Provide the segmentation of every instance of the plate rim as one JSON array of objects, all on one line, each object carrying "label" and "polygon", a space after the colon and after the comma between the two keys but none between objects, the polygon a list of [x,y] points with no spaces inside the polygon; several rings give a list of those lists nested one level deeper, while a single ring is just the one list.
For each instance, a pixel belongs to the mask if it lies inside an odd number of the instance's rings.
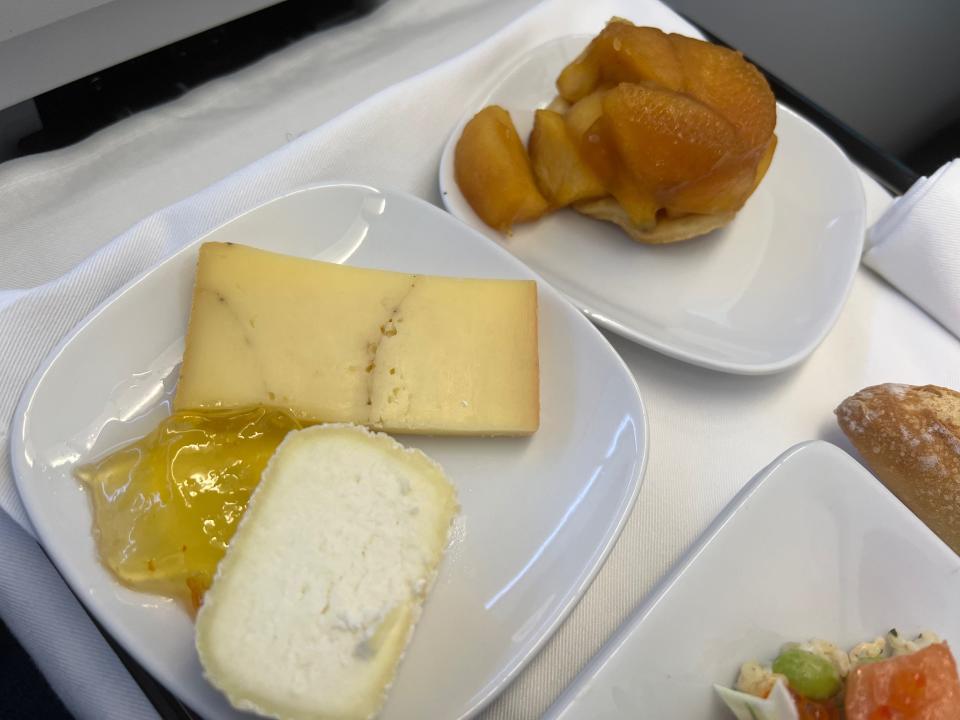
[{"label": "plate rim", "polygon": [[[766,375],[782,372],[800,363],[807,358],[820,346],[836,325],[849,297],[859,267],[864,245],[867,226],[866,215],[866,195],[856,167],[839,145],[815,124],[791,108],[777,101],[776,105],[778,113],[784,113],[839,154],[838,167],[843,167],[846,180],[850,182],[858,201],[857,207],[853,210],[857,221],[856,262],[848,269],[839,302],[835,304],[818,334],[808,343],[778,360],[760,362],[744,361],[739,362],[712,357],[707,353],[676,347],[647,333],[639,331],[599,311],[589,301],[584,301],[556,288],[570,303],[593,322],[629,340],[667,356],[696,366],[737,375]],[[446,178],[454,178],[452,166],[455,146],[465,124],[483,101],[488,99],[509,72],[526,59],[552,45],[579,39],[589,40],[593,36],[581,33],[570,33],[552,38],[513,57],[502,65],[503,69],[496,80],[485,86],[483,91],[474,95],[449,135],[442,151],[438,173],[438,182],[441,198],[447,211],[475,230],[452,205],[450,199],[451,185]],[[506,249],[505,244],[484,235],[486,239]],[[462,198],[462,193],[456,187],[456,191]]]},{"label": "plate rim", "polygon": [[952,553],[949,547],[866,468],[840,447],[828,441],[817,439],[800,442],[790,447],[761,469],[743,486],[676,562],[645,599],[613,633],[587,662],[544,713],[543,720],[559,720],[599,673],[606,662],[628,642],[633,633],[668,595],[673,588],[696,562],[703,552],[738,514],[756,492],[777,474],[781,467],[794,458],[820,452],[832,458],[831,462],[850,464],[858,478],[857,482],[863,482],[870,478],[874,480],[875,490],[894,503],[917,530],[948,553]]},{"label": "plate rim", "polygon": [[[71,569],[71,564],[55,543],[48,544],[49,524],[36,521],[43,514],[32,493],[21,491],[33,470],[25,464],[28,417],[34,396],[50,370],[70,343],[110,306],[129,290],[161,267],[202,244],[207,237],[245,216],[273,203],[296,194],[344,188],[356,191],[370,191],[411,204],[445,222],[452,222],[526,276],[540,284],[570,311],[570,317],[583,317],[567,298],[532,269],[502,247],[492,247],[487,238],[452,214],[411,193],[361,182],[328,180],[306,184],[277,194],[227,219],[192,239],[115,290],[66,332],[44,357],[20,393],[10,427],[9,451],[14,484],[35,538],[60,576],[87,613],[147,672],[180,699],[185,700],[178,690],[171,687],[160,659],[143,653],[132,635],[111,617],[103,617],[87,593],[89,584]],[[527,666],[532,659],[553,636],[582,598],[603,566],[631,516],[644,481],[649,458],[650,430],[648,413],[635,376],[607,338],[591,323],[584,318],[585,325],[623,372],[636,400],[638,428],[642,437],[634,475],[626,479],[628,483],[617,521],[605,536],[594,560],[576,585],[568,589],[569,599],[560,607],[553,620],[524,654],[459,716],[465,718],[474,716],[496,698]]]}]

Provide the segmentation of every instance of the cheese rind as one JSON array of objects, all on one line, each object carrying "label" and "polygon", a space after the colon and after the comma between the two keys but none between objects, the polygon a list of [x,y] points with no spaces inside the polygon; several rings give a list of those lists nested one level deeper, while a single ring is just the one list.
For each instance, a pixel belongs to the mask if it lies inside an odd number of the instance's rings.
[{"label": "cheese rind", "polygon": [[323,425],[289,433],[269,463],[221,563],[196,621],[196,643],[206,677],[237,707],[277,718],[340,720],[371,717],[378,711],[420,614],[422,603],[433,583],[457,509],[455,491],[437,464],[420,451],[406,449],[388,436],[349,425]]},{"label": "cheese rind", "polygon": [[539,424],[539,374],[536,284],[532,281],[458,279],[357,268],[285,256],[240,245],[208,243],[201,246],[185,353],[175,403],[175,409],[263,405],[283,407],[307,422],[352,422],[393,432],[473,435],[522,435],[534,432]]}]

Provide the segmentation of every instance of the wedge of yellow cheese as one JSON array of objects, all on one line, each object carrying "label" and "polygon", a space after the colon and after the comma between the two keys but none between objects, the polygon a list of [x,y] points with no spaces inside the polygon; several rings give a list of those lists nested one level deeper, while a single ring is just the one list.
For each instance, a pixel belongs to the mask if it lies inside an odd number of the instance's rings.
[{"label": "wedge of yellow cheese", "polygon": [[536,284],[531,281],[458,279],[357,268],[292,257],[234,244],[208,243],[201,246],[183,364],[174,409],[262,405],[283,407],[307,422],[352,422],[396,433],[468,435],[522,435],[534,432],[539,426],[539,376]]}]

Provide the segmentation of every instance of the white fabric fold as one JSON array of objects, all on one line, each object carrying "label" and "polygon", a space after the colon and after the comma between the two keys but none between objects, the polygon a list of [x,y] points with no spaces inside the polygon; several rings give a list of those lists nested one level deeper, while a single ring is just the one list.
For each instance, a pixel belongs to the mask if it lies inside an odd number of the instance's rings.
[{"label": "white fabric fold", "polygon": [[944,165],[932,176],[918,180],[869,230],[863,262],[924,309],[960,339],[960,158]]}]

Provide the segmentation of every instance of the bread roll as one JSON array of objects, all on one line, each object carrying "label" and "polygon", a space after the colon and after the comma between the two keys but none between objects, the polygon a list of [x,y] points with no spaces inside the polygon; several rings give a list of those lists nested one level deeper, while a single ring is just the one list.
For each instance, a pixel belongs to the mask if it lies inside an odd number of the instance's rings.
[{"label": "bread roll", "polygon": [[381,706],[434,579],[457,507],[455,492],[439,466],[420,451],[406,449],[387,436],[349,425],[324,425],[289,433],[270,461],[231,542],[197,618],[196,643],[206,677],[238,708],[289,720],[361,720],[374,716]]},{"label": "bread roll", "polygon": [[960,555],[960,393],[944,387],[886,384],[866,388],[845,400],[835,411],[840,427],[860,453],[876,476],[908,507],[956,552]]}]

